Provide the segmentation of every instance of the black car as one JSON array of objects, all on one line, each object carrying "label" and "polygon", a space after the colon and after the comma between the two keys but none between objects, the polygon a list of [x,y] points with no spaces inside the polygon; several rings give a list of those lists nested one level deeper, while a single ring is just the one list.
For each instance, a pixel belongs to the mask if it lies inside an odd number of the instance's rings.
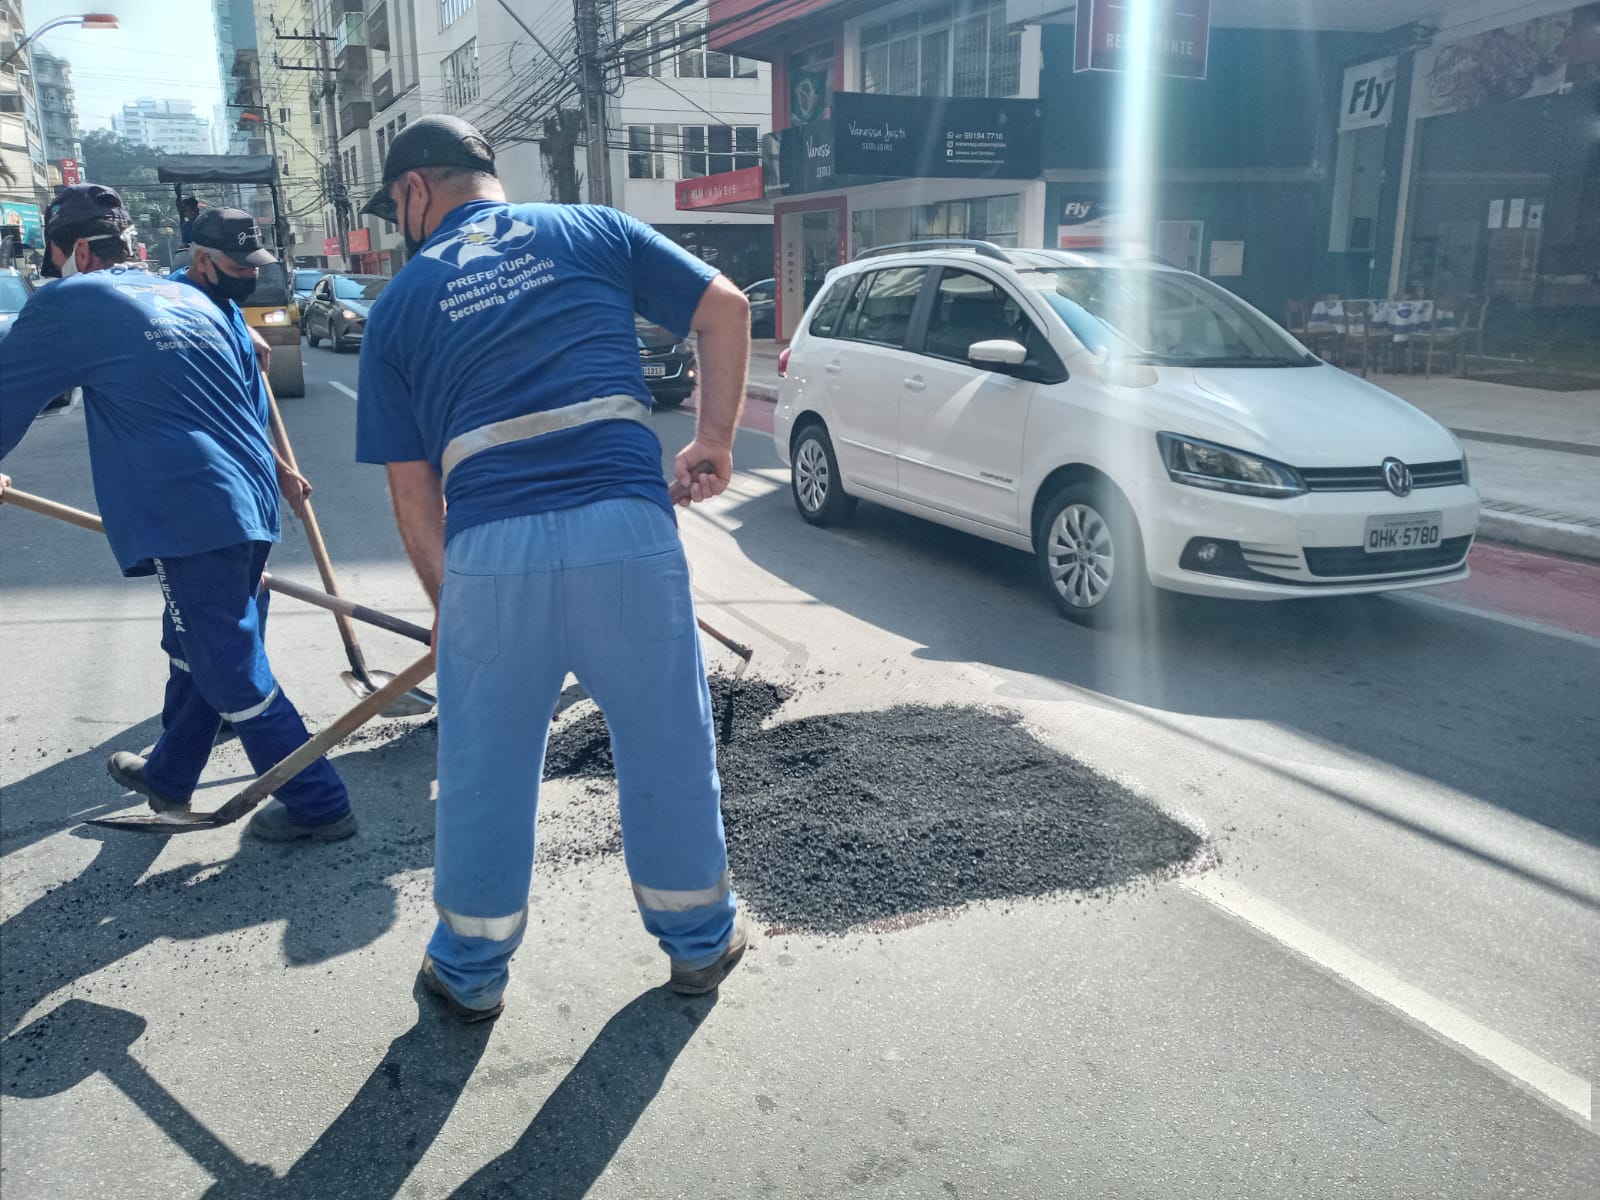
[{"label": "black car", "polygon": [[327,275],[316,284],[302,314],[302,321],[308,345],[315,347],[325,337],[337,352],[360,344],[371,304],[390,281],[389,277],[370,275],[335,275]]},{"label": "black car", "polygon": [[751,336],[757,338],[775,338],[775,279],[765,279],[750,285],[743,290],[750,304]]},{"label": "black car", "polygon": [[697,362],[691,344],[668,331],[641,318],[636,318],[636,330],[643,373],[657,408],[677,407],[692,394],[698,382]]}]

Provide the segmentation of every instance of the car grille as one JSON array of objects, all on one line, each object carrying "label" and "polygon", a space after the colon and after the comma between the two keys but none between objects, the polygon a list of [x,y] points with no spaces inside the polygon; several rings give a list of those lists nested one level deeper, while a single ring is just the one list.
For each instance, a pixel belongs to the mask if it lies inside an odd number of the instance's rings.
[{"label": "car grille", "polygon": [[655,348],[640,348],[640,358],[645,361],[666,359],[675,357],[679,353],[676,346]]},{"label": "car grille", "polygon": [[[1386,491],[1382,466],[1340,468],[1297,468],[1309,490],[1337,492]],[[1461,485],[1467,481],[1462,459],[1447,461],[1409,465],[1414,489]]]},{"label": "car grille", "polygon": [[1471,534],[1442,540],[1439,546],[1425,549],[1397,551],[1383,554],[1370,554],[1362,547],[1306,547],[1303,552],[1307,568],[1312,575],[1320,577],[1342,577],[1387,575],[1448,568],[1456,565],[1463,560],[1472,542]]}]

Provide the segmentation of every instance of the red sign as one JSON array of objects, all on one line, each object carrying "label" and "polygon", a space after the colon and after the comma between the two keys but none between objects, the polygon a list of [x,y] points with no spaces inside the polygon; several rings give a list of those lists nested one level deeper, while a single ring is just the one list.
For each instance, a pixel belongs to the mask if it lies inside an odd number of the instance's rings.
[{"label": "red sign", "polygon": [[[1151,35],[1155,42],[1153,64],[1157,73],[1171,77],[1205,79],[1207,66],[1209,34],[1210,0],[1155,0],[1151,17]],[[1087,0],[1078,6],[1075,33],[1075,71],[1126,71],[1138,48],[1134,45],[1131,14],[1132,4],[1125,0]]]},{"label": "red sign", "polygon": [[760,165],[679,182],[675,186],[676,208],[681,211],[712,208],[732,203],[758,201],[764,197],[763,171]]},{"label": "red sign", "polygon": [[339,241],[336,237],[332,238],[324,238],[322,245],[322,251],[324,256],[331,257],[339,256],[341,252]]},{"label": "red sign", "polygon": [[59,163],[63,186],[73,186],[83,182],[78,161],[72,158],[62,158]]},{"label": "red sign", "polygon": [[352,254],[363,253],[369,253],[371,249],[370,231],[364,228],[351,230],[348,235],[348,249]]}]

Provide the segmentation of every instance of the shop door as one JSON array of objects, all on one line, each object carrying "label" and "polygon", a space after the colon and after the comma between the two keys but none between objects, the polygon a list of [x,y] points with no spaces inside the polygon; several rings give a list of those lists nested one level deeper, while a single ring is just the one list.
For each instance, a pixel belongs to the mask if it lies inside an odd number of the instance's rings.
[{"label": "shop door", "polygon": [[776,213],[778,244],[777,306],[778,312],[778,339],[787,341],[792,339],[806,308],[820,290],[827,273],[842,262],[843,236],[847,210],[846,202],[842,197],[824,206]]}]

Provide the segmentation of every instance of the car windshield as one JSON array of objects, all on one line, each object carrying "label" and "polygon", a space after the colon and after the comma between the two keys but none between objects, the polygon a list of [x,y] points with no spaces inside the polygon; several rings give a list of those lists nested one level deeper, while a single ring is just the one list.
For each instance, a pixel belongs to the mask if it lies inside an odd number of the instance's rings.
[{"label": "car windshield", "polygon": [[375,299],[388,283],[389,278],[374,276],[342,276],[335,279],[335,295],[337,299],[369,302]]},{"label": "car windshield", "polygon": [[29,295],[28,288],[20,277],[12,275],[0,275],[0,312],[9,312],[14,313],[20,311]]},{"label": "car windshield", "polygon": [[1079,340],[1092,351],[1108,350],[1157,365],[1204,367],[1262,367],[1311,365],[1318,362],[1277,327],[1223,289],[1200,278],[1181,272],[1123,266],[1043,268],[1022,272],[1024,281],[1045,299]]},{"label": "car windshield", "polygon": [[321,273],[315,270],[296,270],[294,285],[297,292],[309,292],[321,277]]},{"label": "car windshield", "polygon": [[273,263],[260,268],[254,288],[244,302],[245,307],[272,307],[288,305],[290,297],[286,269],[279,263]]}]

